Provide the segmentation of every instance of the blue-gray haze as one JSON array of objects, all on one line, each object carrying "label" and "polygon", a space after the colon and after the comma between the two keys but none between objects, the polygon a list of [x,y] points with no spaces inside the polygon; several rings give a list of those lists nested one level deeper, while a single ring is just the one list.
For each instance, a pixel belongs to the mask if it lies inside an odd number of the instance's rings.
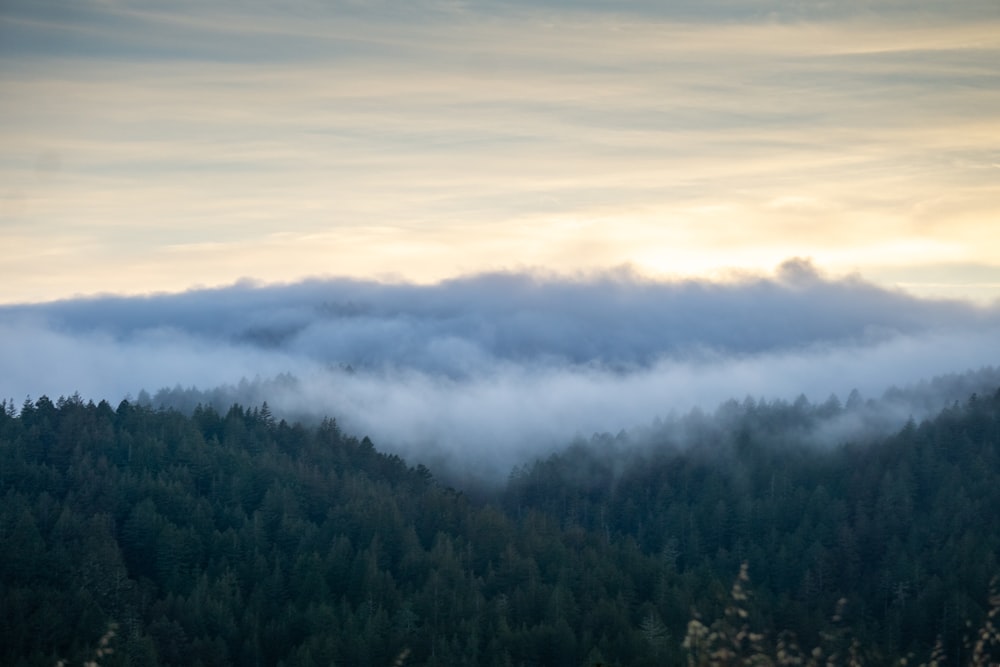
[{"label": "blue-gray haze", "polygon": [[[772,277],[750,275],[728,282],[647,280],[627,270],[569,278],[530,273],[503,273],[473,276],[432,285],[396,284],[340,279],[315,280],[277,287],[241,283],[229,287],[143,297],[106,296],[0,308],[0,396],[21,400],[26,396],[82,394],[84,398],[116,400],[169,387],[208,389],[253,378],[265,380],[272,409],[288,415],[332,415],[353,432],[369,434],[382,446],[406,453],[433,451],[471,468],[498,468],[566,442],[574,436],[640,427],[698,406],[711,410],[728,398],[792,399],[802,393],[815,402],[858,389],[866,396],[879,396],[889,385],[906,385],[937,375],[996,365],[1000,360],[1000,308],[924,299],[875,286],[857,277],[829,279],[804,260],[790,260]],[[284,373],[295,381],[266,384]]]}]

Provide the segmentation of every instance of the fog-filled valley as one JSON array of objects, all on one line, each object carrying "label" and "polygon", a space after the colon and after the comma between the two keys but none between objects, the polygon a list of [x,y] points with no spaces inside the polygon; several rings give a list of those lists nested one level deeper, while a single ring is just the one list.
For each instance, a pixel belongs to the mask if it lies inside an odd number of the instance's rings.
[{"label": "fog-filled valley", "polygon": [[[712,416],[692,412],[636,448],[627,436],[596,436],[512,470],[505,483],[463,492],[436,478],[433,469],[379,451],[376,443],[347,434],[331,419],[310,427],[277,420],[266,406],[198,407],[190,415],[123,401],[116,407],[73,397],[3,405],[0,414],[0,481],[5,495],[0,520],[0,584],[5,602],[0,618],[4,664],[41,665],[99,657],[100,664],[625,665],[715,664],[719,650],[742,664],[885,664],[903,655],[949,657],[954,664],[991,664],[999,655],[991,619],[1000,611],[994,590],[1000,547],[1000,387],[988,394],[978,394],[888,435],[823,447],[795,435],[841,408],[831,403],[728,403]],[[981,375],[937,381],[958,386]]]},{"label": "fog-filled valley", "polygon": [[[825,277],[806,260],[789,260],[773,275],[732,275],[728,281],[651,281],[626,269],[570,277],[528,273],[488,274],[427,285],[346,280],[319,280],[281,286],[235,285],[231,287],[143,297],[93,297],[35,305],[0,307],[0,396],[12,399],[73,394],[116,402],[128,396],[189,411],[200,401],[224,411],[232,401],[254,406],[264,401],[281,417],[316,421],[333,416],[351,433],[371,436],[387,449],[411,457],[437,461],[473,476],[489,476],[559,447],[576,437],[641,430],[696,409],[711,412],[728,400],[825,402],[833,395],[844,403],[855,390],[864,399],[880,399],[889,388],[915,386],[936,376],[994,366],[1000,330],[1000,308],[922,299],[877,287],[855,276]],[[913,405],[883,401],[877,414],[857,415],[865,427],[877,422],[892,427],[929,415],[978,388],[947,393],[935,398],[925,391]],[[850,437],[847,419],[827,425],[828,438]]]},{"label": "fog-filled valley", "polygon": [[0,479],[0,591],[4,665],[45,665],[98,658],[101,665],[456,665],[888,664],[903,657],[985,665],[998,657],[992,621],[1000,610],[991,579],[1000,572],[1000,385],[998,308],[924,299],[874,286],[857,276],[825,276],[804,260],[791,260],[772,275],[735,275],[724,281],[653,281],[626,270],[568,277],[530,273],[486,274],[432,285],[325,279],[273,287],[249,284],[144,297],[95,297],[0,308]]}]

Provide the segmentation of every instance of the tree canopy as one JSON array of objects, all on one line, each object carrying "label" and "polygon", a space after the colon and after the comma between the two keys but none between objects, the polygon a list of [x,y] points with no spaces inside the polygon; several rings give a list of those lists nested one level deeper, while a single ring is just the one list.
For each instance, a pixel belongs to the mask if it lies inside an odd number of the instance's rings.
[{"label": "tree canopy", "polygon": [[721,427],[695,429],[684,444],[665,437],[644,448],[626,448],[609,435],[578,443],[553,456],[516,469],[500,492],[471,494],[436,481],[431,469],[379,451],[369,439],[346,435],[332,418],[311,426],[277,420],[268,407],[233,406],[223,413],[200,404],[189,414],[130,403],[85,402],[79,397],[27,401],[18,409],[5,400],[0,415],[0,663],[14,665],[80,664],[115,623],[114,652],[101,658],[106,665],[648,665],[682,664],[691,655],[683,645],[693,618],[707,628],[730,612],[733,578],[745,562],[754,597],[743,611],[770,651],[792,634],[802,646],[820,645],[835,627],[856,639],[859,654],[874,664],[937,650],[956,665],[968,661],[967,620],[978,627],[988,612],[989,581],[1000,569],[1000,391],[973,397],[920,424],[912,422],[890,437],[823,448],[794,439],[786,423],[842,405],[744,405]]}]

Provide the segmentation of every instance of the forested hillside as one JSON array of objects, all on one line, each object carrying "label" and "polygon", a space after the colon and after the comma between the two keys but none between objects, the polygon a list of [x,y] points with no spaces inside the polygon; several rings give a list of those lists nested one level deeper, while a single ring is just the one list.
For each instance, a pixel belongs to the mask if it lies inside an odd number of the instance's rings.
[{"label": "forested hillside", "polygon": [[962,639],[986,617],[991,577],[1000,571],[1000,397],[1000,391],[969,399],[889,437],[822,448],[796,438],[788,424],[836,406],[733,404],[727,417],[689,418],[683,442],[670,430],[641,448],[601,437],[515,471],[501,492],[472,494],[437,482],[429,469],[377,451],[371,441],[345,435],[332,419],[310,427],[276,420],[267,407],[197,408],[191,415],[124,402],[119,405],[44,397],[0,410],[0,664],[52,665],[59,659],[82,663],[112,623],[118,630],[106,665],[586,665],[676,665],[687,660],[682,644],[694,614],[706,625],[724,617],[733,581],[745,561],[748,565],[747,623],[764,634],[759,650],[773,653],[781,631],[794,632],[804,650],[838,637],[854,637],[864,662],[881,665],[910,653],[926,659],[939,635],[950,664],[965,664],[971,654]]},{"label": "forested hillside", "polygon": [[[666,439],[639,453],[606,436],[517,471],[506,488],[503,504],[512,512],[529,507],[615,541],[635,540],[643,554],[656,554],[684,581],[722,577],[748,562],[761,626],[795,632],[806,644],[815,645],[842,597],[848,602],[841,615],[853,628],[853,632],[881,663],[891,656],[926,653],[939,635],[957,665],[967,621],[981,616],[990,579],[1000,570],[1000,391],[987,398],[973,397],[916,426],[912,421],[892,437],[825,448],[794,438],[836,405],[729,403],[712,418],[692,416],[685,420],[684,444]],[[691,606],[718,616],[710,595],[686,600]],[[676,628],[688,607],[683,606],[668,621]],[[669,602],[658,607],[667,614]]]}]

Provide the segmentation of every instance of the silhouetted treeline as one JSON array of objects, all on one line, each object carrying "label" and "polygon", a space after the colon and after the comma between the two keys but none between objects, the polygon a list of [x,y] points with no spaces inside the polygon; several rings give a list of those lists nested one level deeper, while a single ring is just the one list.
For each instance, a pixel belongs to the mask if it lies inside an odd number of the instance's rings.
[{"label": "silhouetted treeline", "polygon": [[349,437],[331,420],[308,427],[275,419],[266,405],[220,411],[200,405],[191,415],[124,402],[119,405],[44,398],[0,409],[0,664],[52,665],[59,657],[81,663],[112,621],[119,624],[114,653],[102,660],[105,665],[390,665],[401,658],[411,665],[670,665],[685,661],[681,644],[693,611],[710,620],[722,614],[734,574],[747,562],[755,596],[750,611],[758,628],[794,631],[806,646],[828,626],[838,599],[847,598],[844,617],[873,663],[912,652],[925,656],[940,634],[950,658],[961,660],[965,621],[981,622],[1000,545],[1000,396],[1000,392],[955,405],[931,421],[909,425],[890,438],[820,449],[796,441],[781,421],[835,406],[741,404],[723,428],[690,428],[682,447],[665,436],[656,447],[639,450],[602,438],[516,471],[500,495],[476,501],[435,481],[429,469],[377,451],[369,440]]}]

